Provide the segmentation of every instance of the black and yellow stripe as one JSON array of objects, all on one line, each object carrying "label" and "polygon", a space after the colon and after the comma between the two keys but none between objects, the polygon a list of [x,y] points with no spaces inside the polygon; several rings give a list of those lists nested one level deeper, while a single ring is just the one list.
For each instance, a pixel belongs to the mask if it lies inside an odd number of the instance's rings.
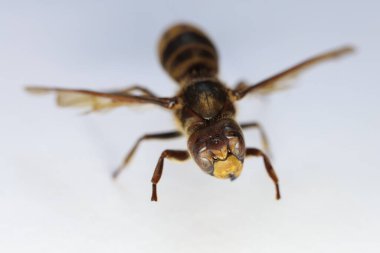
[{"label": "black and yellow stripe", "polygon": [[160,60],[162,65],[172,78],[179,82],[190,75],[194,74],[211,76],[215,76],[218,71],[218,58],[216,48],[208,37],[199,29],[189,25],[183,24],[178,24],[168,29],[163,35],[159,44],[159,52]]}]

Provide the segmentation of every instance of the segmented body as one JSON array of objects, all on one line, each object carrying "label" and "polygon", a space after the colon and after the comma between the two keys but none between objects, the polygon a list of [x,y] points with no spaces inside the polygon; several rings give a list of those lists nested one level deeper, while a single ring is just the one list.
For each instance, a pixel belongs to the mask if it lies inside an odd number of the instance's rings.
[{"label": "segmented body", "polygon": [[228,98],[229,94],[227,88],[217,79],[218,69],[218,56],[216,48],[210,39],[200,29],[187,25],[181,24],[169,28],[163,35],[159,44],[159,53],[161,64],[171,77],[179,83],[182,87],[178,97],[183,100],[183,107],[174,113],[187,134],[190,135],[199,128],[221,118],[232,118],[235,114],[235,108]]}]

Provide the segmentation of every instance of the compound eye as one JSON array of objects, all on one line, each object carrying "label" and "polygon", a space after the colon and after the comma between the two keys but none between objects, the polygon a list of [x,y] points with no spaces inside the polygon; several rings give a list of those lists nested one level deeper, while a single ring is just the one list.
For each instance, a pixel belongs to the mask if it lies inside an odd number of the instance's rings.
[{"label": "compound eye", "polygon": [[201,147],[198,152],[199,155],[205,152],[207,147],[205,146],[207,145],[205,145]]},{"label": "compound eye", "polygon": [[225,137],[227,137],[229,139],[233,138],[237,138],[239,136],[236,130],[228,126],[226,128],[225,126],[224,133]]},{"label": "compound eye", "polygon": [[234,137],[234,138],[229,139],[229,148],[232,153],[236,156],[240,158],[241,157],[244,155],[244,145],[243,141],[239,138],[238,137]]},{"label": "compound eye", "polygon": [[201,168],[206,169],[212,166],[212,158],[210,156],[209,151],[208,153],[206,145],[204,145],[198,150],[196,160],[201,167]]},{"label": "compound eye", "polygon": [[239,151],[241,144],[240,146],[238,138],[234,137],[236,138],[231,138],[229,141],[229,147],[232,153],[234,153],[234,154]]},{"label": "compound eye", "polygon": [[203,170],[207,170],[210,169],[211,171],[212,165],[212,164],[210,160],[205,157],[203,157],[198,160],[199,162],[199,164]]}]

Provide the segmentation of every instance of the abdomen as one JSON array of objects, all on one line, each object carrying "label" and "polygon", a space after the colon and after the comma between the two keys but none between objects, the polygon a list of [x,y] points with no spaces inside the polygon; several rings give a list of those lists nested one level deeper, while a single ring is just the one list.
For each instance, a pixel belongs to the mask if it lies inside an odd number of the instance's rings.
[{"label": "abdomen", "polygon": [[163,35],[159,43],[159,54],[161,63],[164,68],[169,74],[173,78],[178,82],[191,75],[206,76],[215,76],[218,71],[218,58],[216,48],[208,37],[199,29],[189,25],[183,24],[178,24],[168,29]]}]

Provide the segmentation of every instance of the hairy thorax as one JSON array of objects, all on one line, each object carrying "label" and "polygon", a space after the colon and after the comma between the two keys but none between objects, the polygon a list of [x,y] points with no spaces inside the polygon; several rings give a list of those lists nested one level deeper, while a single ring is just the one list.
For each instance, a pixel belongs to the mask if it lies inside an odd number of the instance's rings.
[{"label": "hairy thorax", "polygon": [[207,79],[203,79],[194,80],[186,85],[179,96],[183,101],[183,107],[176,112],[176,116],[182,127],[185,132],[190,135],[195,131],[200,128],[223,118],[234,118],[235,114],[235,108],[228,98],[229,94],[227,88],[216,79],[212,78]]}]

